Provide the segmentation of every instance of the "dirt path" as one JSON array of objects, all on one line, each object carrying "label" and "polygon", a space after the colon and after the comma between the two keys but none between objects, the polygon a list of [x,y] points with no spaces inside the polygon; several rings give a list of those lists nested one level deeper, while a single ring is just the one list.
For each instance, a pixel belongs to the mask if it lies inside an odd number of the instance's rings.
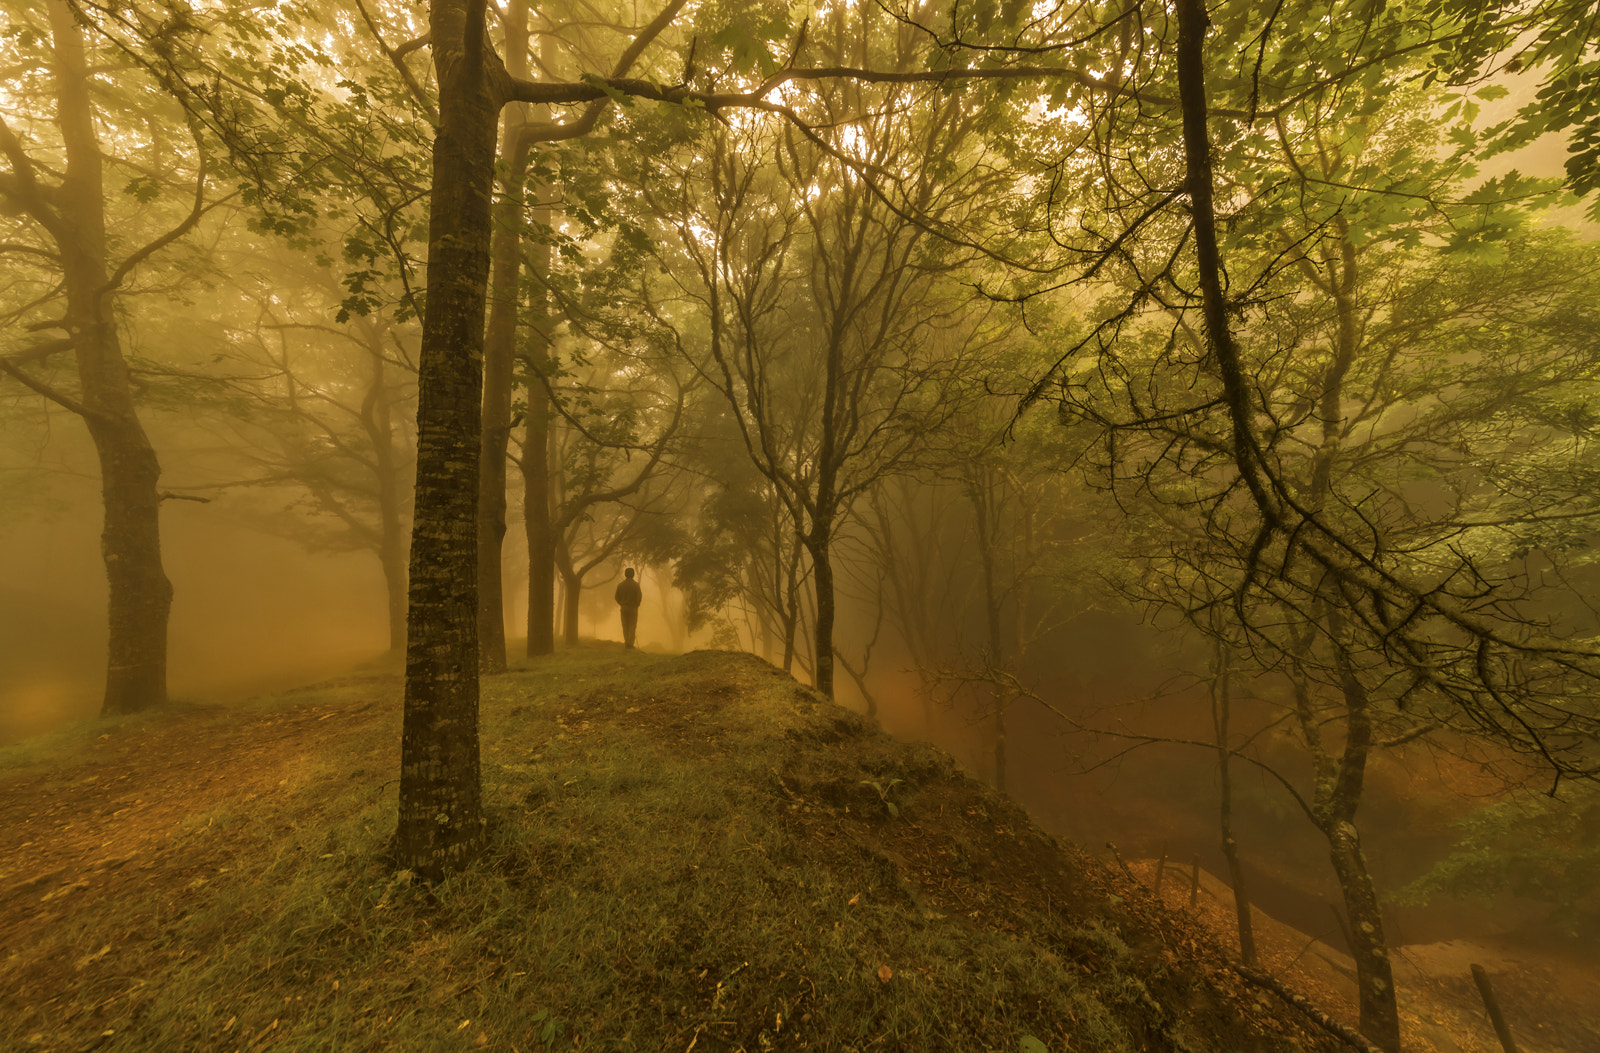
[{"label": "dirt path", "polygon": [[392,699],[396,677],[372,677],[340,684],[372,684],[357,700],[317,701],[228,721],[226,705],[187,710],[188,719],[160,720],[142,728],[110,730],[83,747],[81,762],[69,766],[0,775],[0,948],[29,946],[43,928],[135,885],[143,895],[163,890],[176,899],[212,857],[227,850],[224,843],[189,839],[175,847],[191,818],[283,790],[302,767],[383,720],[399,720]]},{"label": "dirt path", "polygon": [[[1403,1039],[1406,1050],[1440,1053],[1500,1053],[1501,1047],[1493,1032],[1470,973],[1471,963],[1481,963],[1489,973],[1521,1053],[1593,1053],[1600,1048],[1600,960],[1568,950],[1515,945],[1506,940],[1485,939],[1393,948],[1396,982],[1400,991]],[[1253,929],[1262,965],[1331,1015],[1353,1027],[1358,1023],[1354,962],[1347,956],[1256,909],[1252,911]],[[1189,874],[1168,870],[1161,896],[1169,908],[1190,914],[1212,931],[1223,945],[1236,946],[1237,931],[1230,887],[1208,872],[1200,871],[1201,885],[1194,907],[1189,906]],[[1135,860],[1130,866],[1141,882],[1152,886],[1156,865],[1154,860]]]}]

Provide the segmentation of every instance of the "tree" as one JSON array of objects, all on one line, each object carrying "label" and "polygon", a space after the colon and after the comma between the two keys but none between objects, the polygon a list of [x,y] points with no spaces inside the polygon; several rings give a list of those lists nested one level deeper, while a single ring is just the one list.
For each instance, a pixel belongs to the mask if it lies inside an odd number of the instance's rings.
[{"label": "tree", "polygon": [[[899,471],[954,410],[955,378],[967,353],[976,323],[965,317],[939,276],[945,266],[930,255],[925,229],[888,204],[855,175],[854,165],[882,171],[907,151],[955,150],[973,133],[981,112],[958,99],[933,100],[913,123],[852,116],[865,110],[865,100],[847,93],[826,100],[818,123],[852,122],[851,151],[843,162],[803,133],[756,124],[709,136],[709,177],[701,198],[691,173],[680,168],[671,178],[684,191],[672,201],[659,191],[645,191],[652,211],[674,217],[677,260],[663,266],[680,295],[702,304],[710,323],[701,374],[724,398],[747,455],[783,505],[808,558],[815,602],[814,681],[819,691],[833,692],[835,596],[834,543],[850,504],[878,480]],[[948,171],[919,166],[896,175],[911,211],[928,211]],[[837,54],[872,51],[865,21],[856,40],[836,21],[826,44]],[[916,111],[919,104],[891,93],[883,107]],[[644,186],[661,186],[662,178],[645,178]]]},{"label": "tree", "polygon": [[[1515,456],[1546,422],[1525,414],[1535,393],[1585,376],[1594,348],[1570,324],[1571,298],[1552,311],[1545,285],[1515,329],[1542,334],[1515,366],[1483,349],[1484,330],[1462,325],[1478,311],[1510,330],[1521,305],[1505,284],[1490,293],[1476,265],[1535,247],[1518,240],[1510,178],[1465,194],[1471,134],[1452,135],[1462,152],[1439,156],[1414,121],[1382,123],[1385,70],[1360,52],[1327,51],[1300,26],[1272,29],[1231,8],[1219,31],[1252,75],[1222,77],[1222,103],[1207,97],[1206,8],[1192,1],[1177,5],[1176,65],[1181,145],[1134,166],[1097,152],[1104,214],[1123,219],[1110,233],[1088,232],[1080,247],[1093,272],[1125,274],[1125,292],[1089,339],[1068,352],[1064,393],[1073,411],[1108,428],[1106,464],[1184,524],[1147,599],[1179,608],[1199,631],[1215,633],[1237,659],[1289,680],[1302,739],[1313,759],[1313,789],[1300,802],[1326,838],[1351,919],[1363,1032],[1383,1048],[1399,1048],[1399,1022],[1376,892],[1354,822],[1371,750],[1444,723],[1537,755],[1557,771],[1588,771],[1594,760],[1566,733],[1597,718],[1564,693],[1595,675],[1593,652],[1548,636],[1515,574],[1481,556],[1487,537],[1518,520],[1494,514],[1506,491],[1486,462],[1463,454],[1473,448]],[[1398,18],[1354,16],[1335,33],[1361,34],[1371,57],[1425,46],[1430,36]],[[1560,518],[1593,516],[1591,502],[1524,490],[1515,500]],[[1432,303],[1446,274],[1484,297]],[[1115,412],[1100,412],[1080,392],[1114,392]],[[1441,503],[1424,485],[1430,475],[1460,497]],[[1497,284],[1528,273],[1526,263],[1495,275]],[[1436,265],[1417,279],[1427,249]]]},{"label": "tree", "polygon": [[[480,849],[484,837],[478,757],[477,531],[461,528],[477,522],[481,422],[482,352],[492,226],[490,208],[499,113],[506,102],[585,102],[607,97],[598,85],[544,84],[512,79],[487,42],[486,5],[480,0],[432,0],[428,36],[439,86],[439,123],[434,144],[430,207],[427,295],[419,367],[417,483],[410,574],[409,632],[396,857],[400,865],[431,877],[465,865]],[[639,36],[646,44],[666,23],[659,18]]]},{"label": "tree", "polygon": [[289,281],[295,267],[279,253],[234,279],[246,300],[255,302],[256,319],[232,331],[230,362],[238,376],[210,376],[208,387],[224,386],[230,393],[217,399],[222,423],[237,435],[233,449],[250,466],[248,478],[219,486],[293,487],[302,495],[288,514],[262,514],[266,527],[313,549],[372,552],[385,579],[390,652],[403,654],[406,635],[406,557],[410,520],[412,443],[407,412],[414,398],[407,343],[415,336],[378,309],[339,323],[330,320],[338,303],[331,271],[322,267],[296,276],[304,282],[296,289]]},{"label": "tree", "polygon": [[1486,906],[1507,892],[1550,907],[1544,925],[1569,939],[1592,942],[1600,930],[1600,912],[1595,901],[1593,875],[1600,862],[1600,842],[1594,834],[1600,825],[1600,796],[1594,783],[1573,781],[1557,795],[1526,788],[1473,811],[1454,824],[1457,839],[1450,852],[1398,895],[1403,902],[1431,902],[1442,896],[1477,901]]},{"label": "tree", "polygon": [[803,611],[799,600],[806,581],[802,560],[803,550],[783,502],[777,500],[770,485],[750,461],[727,415],[711,413],[688,445],[687,469],[704,480],[692,523],[666,554],[675,562],[674,584],[687,595],[689,630],[717,623],[716,639],[748,642],[748,646],[789,674],[800,656]]},{"label": "tree", "polygon": [[[501,136],[501,196],[495,207],[493,240],[491,244],[491,298],[484,345],[483,420],[481,433],[478,530],[478,613],[481,665],[484,672],[503,672],[507,665],[501,553],[506,527],[507,458],[512,424],[512,399],[518,318],[523,282],[525,186],[532,145],[527,108],[516,104],[504,108]],[[507,72],[514,77],[527,77],[529,41],[528,6],[524,0],[516,0],[507,7],[505,20]],[[538,329],[535,340],[546,335]],[[548,124],[549,114],[540,114]]]},{"label": "tree", "polygon": [[650,519],[664,513],[671,500],[672,483],[660,469],[680,430],[686,396],[667,369],[648,370],[648,361],[638,358],[610,363],[590,361],[592,381],[609,372],[626,386],[602,388],[592,382],[575,386],[583,402],[584,419],[577,418],[568,407],[560,448],[560,469],[550,526],[556,539],[555,558],[564,593],[563,632],[568,646],[578,643],[580,602],[584,577],[619,553],[642,542]]},{"label": "tree", "polygon": [[[22,133],[0,119],[0,145],[9,167],[0,176],[0,190],[11,214],[26,217],[28,227],[3,247],[6,254],[53,267],[60,277],[54,289],[18,310],[16,317],[32,331],[65,333],[0,357],[0,371],[82,419],[94,443],[100,466],[104,517],[102,548],[108,579],[109,650],[103,714],[129,713],[166,701],[167,627],[173,592],[160,560],[160,465],[139,416],[135,391],[119,336],[118,293],[134,270],[193,229],[214,202],[207,202],[207,166],[198,140],[180,156],[156,156],[148,174],[132,178],[133,193],[149,200],[159,197],[178,169],[188,169],[193,181],[193,206],[171,228],[117,259],[110,246],[126,235],[112,226],[105,185],[106,159],[100,139],[84,36],[65,0],[45,0],[49,46],[45,61],[54,86],[40,95],[51,100],[52,112],[35,116],[26,132],[42,138],[46,121],[54,125],[64,166],[58,168],[54,156],[30,151]],[[76,365],[77,391],[38,378],[36,365],[70,350]]]},{"label": "tree", "polygon": [[[558,370],[553,354],[556,322],[553,290],[556,230],[553,178],[560,166],[551,144],[587,137],[612,101],[604,92],[571,121],[554,122],[548,106],[506,108],[502,140],[502,194],[492,249],[494,294],[485,345],[484,418],[480,473],[479,553],[479,617],[484,667],[488,672],[505,669],[504,619],[500,551],[506,528],[506,463],[512,424],[513,385],[519,363],[524,383],[523,432],[519,462],[524,492],[524,525],[529,555],[528,656],[550,654],[554,646],[554,587],[559,528],[550,520],[553,508],[550,423],[554,416],[548,387]],[[510,6],[506,22],[507,73],[516,80],[529,75],[530,36],[527,5],[521,2]],[[609,76],[623,78],[681,10],[684,0],[672,0],[623,50]],[[586,24],[586,18],[564,26],[547,24],[540,39],[542,73],[553,74],[556,50],[568,50],[561,31]],[[543,150],[531,209],[524,196],[534,149]],[[527,255],[526,324],[517,307],[524,298],[522,272]],[[517,353],[519,326],[527,330],[525,351]]]}]

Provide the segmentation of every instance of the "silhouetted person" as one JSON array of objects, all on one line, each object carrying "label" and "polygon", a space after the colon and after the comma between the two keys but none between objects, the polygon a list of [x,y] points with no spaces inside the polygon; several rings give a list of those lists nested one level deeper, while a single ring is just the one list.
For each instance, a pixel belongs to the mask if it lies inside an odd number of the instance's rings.
[{"label": "silhouetted person", "polygon": [[642,601],[642,593],[640,585],[635,579],[635,570],[628,567],[625,571],[625,579],[617,586],[614,597],[619,606],[624,638],[625,648],[634,649],[639,608]]}]

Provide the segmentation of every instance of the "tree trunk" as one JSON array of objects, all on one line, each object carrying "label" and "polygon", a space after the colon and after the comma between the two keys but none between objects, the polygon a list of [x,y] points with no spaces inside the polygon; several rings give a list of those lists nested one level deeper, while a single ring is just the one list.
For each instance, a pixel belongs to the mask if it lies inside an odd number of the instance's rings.
[{"label": "tree trunk", "polygon": [[[514,362],[520,297],[524,198],[523,189],[530,149],[522,130],[525,118],[522,105],[507,106],[503,120],[502,196],[494,211],[490,306],[484,345],[483,414],[479,474],[478,545],[478,606],[480,669],[491,674],[507,669],[502,554],[506,528],[507,457],[510,435]],[[506,69],[514,78],[527,76],[528,10],[526,0],[511,0],[506,9]]]},{"label": "tree trunk", "polygon": [[1212,683],[1213,720],[1217,746],[1220,790],[1219,819],[1221,846],[1228,868],[1235,904],[1241,958],[1246,965],[1254,966],[1257,962],[1257,953],[1253,935],[1253,921],[1245,875],[1232,827],[1231,756],[1229,745],[1231,708],[1231,681],[1227,646],[1218,643]]},{"label": "tree trunk", "polygon": [[563,588],[562,592],[563,636],[566,646],[572,647],[578,644],[580,629],[581,578],[575,570],[569,571],[562,566],[560,572]]},{"label": "tree trunk", "polygon": [[[1344,897],[1357,973],[1361,1032],[1378,1046],[1393,1053],[1401,1049],[1397,996],[1383,928],[1379,900],[1361,848],[1354,817],[1362,796],[1365,771],[1374,735],[1369,712],[1370,701],[1348,655],[1341,649],[1336,656],[1346,720],[1344,749],[1322,813],[1332,863]],[[1337,640],[1342,637],[1343,616],[1335,609],[1328,614],[1331,635]]]},{"label": "tree trunk", "polygon": [[1362,851],[1358,832],[1353,822],[1338,819],[1326,829],[1332,864],[1338,878],[1345,904],[1357,973],[1361,1033],[1382,1049],[1395,1053],[1401,1049],[1398,1009],[1391,962],[1388,955],[1379,899]]},{"label": "tree trunk", "polygon": [[480,667],[483,672],[498,673],[507,669],[503,588],[502,548],[506,527],[507,450],[510,438],[514,356],[521,271],[522,182],[530,153],[517,128],[521,122],[513,108],[506,109],[505,140],[510,146],[506,159],[503,196],[495,212],[495,227],[491,258],[492,293],[484,350],[483,415],[479,470],[478,547],[478,606]]},{"label": "tree trunk", "polygon": [[65,326],[73,342],[85,421],[95,447],[102,477],[103,513],[102,553],[108,576],[108,663],[102,715],[124,714],[166,701],[167,629],[173,591],[162,566],[159,530],[159,463],[136,412],[128,368],[120,348],[107,264],[101,151],[95,130],[84,49],[71,11],[59,0],[46,3],[52,29],[59,118],[67,168],[48,224],[59,246],[66,300]]},{"label": "tree trunk", "polygon": [[481,849],[484,839],[479,766],[476,519],[479,476],[481,365],[491,232],[491,199],[499,106],[486,71],[484,5],[434,0],[430,10],[430,33],[439,85],[440,126],[434,143],[426,304],[419,369],[418,448],[398,824],[394,850],[397,864],[432,879],[468,863]]},{"label": "tree trunk", "polygon": [[407,540],[402,509],[404,487],[394,448],[394,436],[381,333],[377,326],[368,324],[365,334],[372,365],[372,375],[362,409],[362,420],[373,450],[379,506],[380,527],[378,541],[378,555],[385,579],[390,652],[396,654],[404,652],[406,638]]},{"label": "tree trunk", "polygon": [[[541,241],[530,250],[530,267],[535,281],[529,295],[531,357],[526,366],[525,402],[526,406],[521,466],[524,489],[524,525],[529,557],[528,631],[526,652],[529,657],[554,653],[556,538],[551,515],[550,418],[552,410],[545,379],[551,368],[551,314],[548,284],[553,259],[549,241]],[[548,225],[551,216],[548,208],[535,212],[536,220]]]},{"label": "tree trunk", "polygon": [[833,571],[831,564],[831,535],[825,519],[820,525],[814,525],[806,544],[812,559],[816,605],[814,633],[815,647],[813,685],[818,692],[831,699],[834,691],[833,675],[834,659],[832,649],[833,628],[835,619],[835,601]]},{"label": "tree trunk", "polygon": [[389,652],[395,655],[404,654],[407,638],[407,552],[403,530],[397,521],[392,528],[386,517],[379,556],[386,587]]}]

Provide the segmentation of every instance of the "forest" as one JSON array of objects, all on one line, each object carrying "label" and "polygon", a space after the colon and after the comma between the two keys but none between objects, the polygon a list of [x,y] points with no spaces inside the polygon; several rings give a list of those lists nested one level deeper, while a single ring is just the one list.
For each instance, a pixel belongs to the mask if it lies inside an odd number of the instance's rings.
[{"label": "forest", "polygon": [[[23,713],[30,683],[92,669],[95,708],[108,719],[164,708],[190,667],[268,669],[305,645],[272,642],[303,620],[404,666],[393,867],[433,882],[476,867],[492,838],[483,789],[479,709],[483,684],[616,634],[613,588],[638,567],[648,650],[746,650],[900,736],[940,740],[990,786],[1042,813],[1095,809],[1084,786],[1121,772],[1122,845],[1178,871],[1202,847],[1233,893],[1238,956],[1252,966],[1251,874],[1291,887],[1316,867],[1352,963],[1360,1042],[1401,1050],[1392,909],[1479,902],[1559,945],[1600,938],[1600,622],[1597,536],[1600,220],[1600,14],[1574,0],[1223,0],[431,1],[5,0],[0,56],[0,528],[5,534],[0,703]],[[50,598],[61,580],[94,598],[96,626],[55,633]],[[337,567],[312,606],[272,599],[280,579]],[[1362,845],[1369,818],[1415,851],[1387,863]],[[254,578],[171,573],[175,560],[242,571],[268,550]],[[235,608],[257,611],[249,633],[206,637]],[[1298,861],[1270,863],[1280,825]],[[1108,837],[1080,815],[1063,832]]]}]

